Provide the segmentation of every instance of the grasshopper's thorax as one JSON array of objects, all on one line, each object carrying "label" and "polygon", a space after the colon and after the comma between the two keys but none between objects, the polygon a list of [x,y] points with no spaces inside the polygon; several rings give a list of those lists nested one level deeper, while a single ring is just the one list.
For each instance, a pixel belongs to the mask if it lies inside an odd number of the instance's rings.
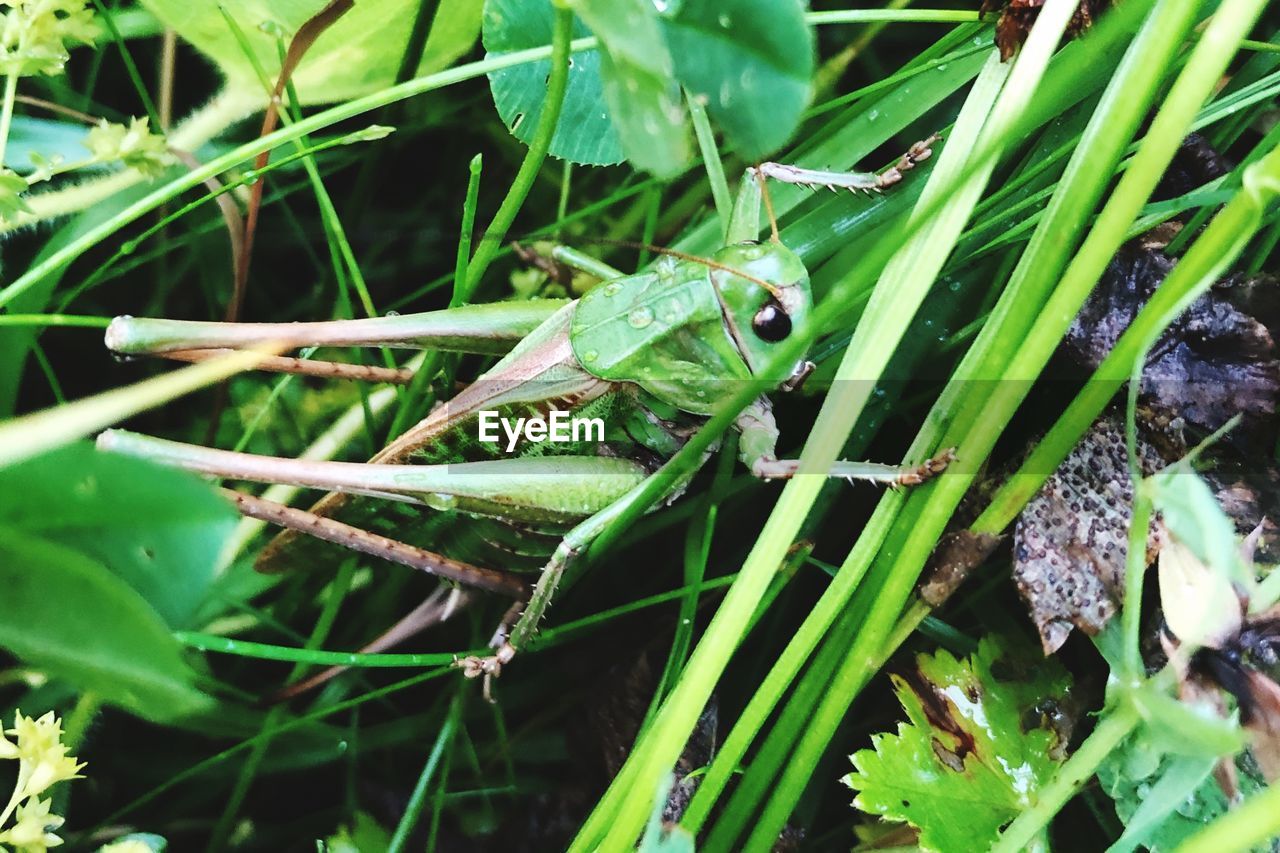
[{"label": "grasshopper's thorax", "polygon": [[[668,404],[693,414],[711,414],[722,400],[734,393],[736,381],[762,377],[773,348],[807,320],[811,302],[808,274],[798,257],[780,244],[743,243],[723,248],[712,257],[716,266],[663,256],[650,271],[601,284],[578,301],[570,328],[571,345],[584,369],[605,380],[634,383]],[[766,378],[780,384],[793,374],[792,364]]]}]

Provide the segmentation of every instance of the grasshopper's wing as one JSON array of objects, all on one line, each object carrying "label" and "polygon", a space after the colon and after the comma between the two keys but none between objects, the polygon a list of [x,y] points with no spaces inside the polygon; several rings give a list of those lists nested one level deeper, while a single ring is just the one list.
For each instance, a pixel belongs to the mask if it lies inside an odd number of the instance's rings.
[{"label": "grasshopper's wing", "polygon": [[[373,464],[396,464],[408,462],[476,418],[479,412],[524,404],[544,410],[573,408],[615,389],[615,384],[592,375],[581,366],[569,342],[568,331],[574,304],[565,306],[526,337],[508,355],[453,399],[443,404],[369,460]],[[394,537],[412,542],[411,525],[423,525],[422,519],[392,517],[405,507],[387,507],[385,503],[336,492],[327,494],[311,508],[311,512],[325,517],[339,517],[361,527],[371,527],[377,515],[397,527]],[[259,570],[272,572],[285,570],[300,562],[291,553],[298,547],[301,534],[289,529],[277,535],[262,551],[256,564]],[[518,542],[505,543],[502,550],[510,552],[520,547]],[[522,531],[519,536],[537,536],[536,532]],[[534,552],[543,548],[530,543]]]}]

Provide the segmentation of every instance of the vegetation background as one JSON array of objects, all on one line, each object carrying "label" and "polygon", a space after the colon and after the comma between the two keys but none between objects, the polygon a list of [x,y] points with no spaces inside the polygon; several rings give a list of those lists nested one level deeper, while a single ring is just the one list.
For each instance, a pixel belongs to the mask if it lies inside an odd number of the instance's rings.
[{"label": "vegetation background", "polygon": [[[348,11],[308,0],[228,0],[224,3],[14,0],[0,34],[3,264],[0,299],[0,718],[57,711],[86,778],[55,789],[67,845],[91,850],[126,835],[153,849],[629,849],[787,849],[1246,849],[1280,828],[1276,797],[1246,749],[1249,694],[1205,682],[1202,707],[1186,703],[1188,676],[1152,655],[1166,590],[1129,571],[1122,615],[1092,641],[1078,634],[1047,664],[1009,574],[1009,548],[958,561],[975,575],[936,611],[913,592],[929,556],[947,529],[1001,535],[1135,372],[1156,337],[1220,277],[1275,269],[1280,19],[1264,0],[1156,0],[969,3],[634,0],[360,0]],[[881,169],[936,131],[939,154],[880,196],[774,188],[781,238],[810,268],[820,309],[793,342],[819,365],[803,393],[778,402],[784,450],[820,465],[837,457],[888,460],[957,448],[956,470],[920,490],[755,481],[738,468],[729,437],[679,501],[611,534],[488,701],[450,666],[454,654],[482,648],[504,603],[477,596],[458,616],[390,653],[352,655],[438,588],[431,579],[331,550],[308,571],[267,577],[251,570],[265,537],[197,478],[94,451],[87,439],[110,424],[186,441],[293,458],[328,436],[327,455],[365,459],[452,387],[436,379],[400,397],[341,382],[251,374],[216,362],[190,368],[112,358],[99,337],[113,315],[284,321],[408,313],[456,304],[575,295],[588,283],[521,260],[506,241],[558,240],[632,272],[654,258],[617,240],[713,251],[734,179],[761,157],[832,170]],[[1130,483],[1118,529],[1142,543],[1153,511],[1195,557],[1191,595],[1228,588],[1249,601],[1225,634],[1179,638],[1223,653],[1280,592],[1238,549],[1238,533],[1188,461],[1163,478],[1120,462],[1115,482]],[[1178,263],[1102,364],[1082,367],[1054,354],[1071,321],[1125,242],[1172,220],[1183,228],[1161,250]],[[556,20],[571,9],[575,44],[558,130],[541,133]],[[1191,130],[1229,160],[1226,173],[1159,188]],[[690,471],[728,426],[730,413],[712,419],[668,473]],[[271,705],[276,690],[335,664],[351,667],[313,692]],[[1229,812],[1213,771],[1236,762],[1245,804]],[[983,471],[1021,465],[1018,477],[970,492]],[[380,366],[402,354],[344,351],[328,355]],[[277,124],[262,125],[269,91],[286,82]],[[1256,448],[1232,464],[1266,469],[1274,454]],[[484,367],[471,357],[451,366],[466,380]]]}]

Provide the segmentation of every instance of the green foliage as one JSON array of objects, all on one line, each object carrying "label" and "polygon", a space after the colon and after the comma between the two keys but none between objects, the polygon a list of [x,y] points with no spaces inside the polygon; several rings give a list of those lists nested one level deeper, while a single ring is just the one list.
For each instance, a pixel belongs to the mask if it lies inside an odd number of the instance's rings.
[{"label": "green foliage", "polygon": [[22,196],[28,188],[28,180],[9,169],[4,168],[0,170],[0,221],[7,220],[19,213],[30,211]]},{"label": "green foliage", "polygon": [[796,0],[722,0],[716,3],[686,2],[674,5],[677,10],[663,18],[669,48],[676,63],[677,78],[694,96],[704,100],[708,110],[744,159],[757,160],[789,141],[808,102],[814,65],[812,33],[803,18],[804,5]]},{"label": "green foliage", "polygon": [[679,90],[674,81],[672,59],[665,44],[656,9],[651,0],[571,0],[570,6],[600,40],[600,81],[604,99],[623,150],[631,163],[660,177],[673,177],[683,169],[691,154],[688,129]]},{"label": "green foliage", "polygon": [[[382,0],[376,3],[359,2],[335,24],[322,33],[293,74],[292,81],[302,103],[311,104],[338,101],[366,94],[394,82],[421,3],[416,0]],[[278,36],[287,39],[325,5],[314,0],[230,0],[221,4],[167,0],[144,0],[143,6],[216,63],[230,85],[249,92],[263,91],[252,64],[219,9],[237,21],[260,65],[273,73],[280,68]],[[415,67],[423,75],[447,66],[470,48],[478,34],[481,0],[441,0],[422,58]]]},{"label": "green foliage", "polygon": [[[591,165],[610,165],[623,161],[624,151],[618,132],[608,115],[601,75],[602,58],[599,50],[580,51],[573,55],[563,107],[550,150],[552,155],[572,162]],[[544,46],[550,43],[554,13],[550,3],[529,3],[522,0],[488,0],[484,6],[483,41],[488,57],[499,57],[512,52]],[[527,144],[532,138],[541,113],[550,67],[550,60],[541,60],[490,73],[489,81],[498,114],[511,133]],[[586,37],[589,33],[580,21],[574,21],[574,37]]]},{"label": "green foliage", "polygon": [[[670,3],[661,12],[647,0],[578,0],[569,4],[583,20],[576,25],[575,35],[587,35],[583,21],[600,42],[600,48],[575,54],[565,105],[550,153],[577,163],[607,165],[626,159],[661,178],[671,178],[684,168],[690,155],[687,111],[678,98],[679,86],[704,103],[730,142],[747,159],[759,159],[785,143],[793,135],[809,97],[813,63],[813,40],[800,3],[793,0],[733,0],[727,3]],[[552,15],[550,4],[505,0],[488,0],[485,5],[484,44],[491,57],[548,44]],[[540,112],[548,66],[545,61],[490,73],[490,81],[499,116],[518,139],[529,142]]]},{"label": "green foliage", "polygon": [[[1126,827],[1114,850],[1127,851],[1142,846],[1156,853],[1175,849],[1180,843],[1227,810],[1227,801],[1212,771],[1218,760],[1212,756],[1169,753],[1167,740],[1152,736],[1150,730],[1139,730],[1106,758],[1096,773],[1103,789],[1113,799],[1117,815]],[[1261,783],[1242,762],[1238,776],[1242,792],[1247,796],[1261,789]]]},{"label": "green foliage", "polygon": [[81,551],[133,588],[171,628],[190,627],[187,620],[199,607],[219,567],[220,552],[238,517],[229,503],[195,477],[143,461],[96,451],[89,443],[78,443],[0,471],[0,523]]},{"label": "green foliage", "polygon": [[208,701],[195,686],[196,674],[182,657],[182,650],[160,618],[143,597],[100,562],[75,549],[18,529],[5,527],[0,535],[0,581],[7,591],[0,619],[0,645],[31,665],[148,719],[169,720],[202,710]]},{"label": "green foliage", "polygon": [[1254,580],[1251,568],[1245,566],[1240,554],[1239,541],[1234,525],[1225,513],[1209,485],[1198,475],[1186,460],[1159,472],[1150,478],[1150,494],[1154,509],[1160,514],[1166,527],[1206,566],[1238,585],[1241,592],[1250,592]]},{"label": "green foliage", "polygon": [[1037,790],[1056,772],[1063,747],[1054,731],[1039,725],[1024,727],[1038,705],[1063,699],[1070,679],[1055,661],[1037,661],[1024,645],[987,636],[973,655],[962,662],[946,651],[918,656],[911,677],[893,676],[895,690],[908,718],[894,734],[873,735],[873,747],[852,755],[855,771],[844,778],[858,793],[853,803],[859,808],[893,821],[906,821],[919,828],[921,848],[942,851],[974,849],[994,841],[1000,828],[1036,801]]},{"label": "green foliage", "polygon": [[142,716],[170,720],[205,708],[209,702],[195,686],[196,676],[170,631],[192,615],[213,577],[219,553],[235,519],[230,507],[196,479],[157,466],[99,454],[88,445],[78,444],[0,471],[0,581],[7,592],[0,610],[0,645],[32,665]]}]

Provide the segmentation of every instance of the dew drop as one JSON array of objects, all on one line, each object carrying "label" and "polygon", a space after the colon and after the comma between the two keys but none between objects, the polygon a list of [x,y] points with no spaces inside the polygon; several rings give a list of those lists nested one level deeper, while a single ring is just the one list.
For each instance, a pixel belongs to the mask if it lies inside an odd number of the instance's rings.
[{"label": "dew drop", "polygon": [[718,21],[720,28],[729,29],[732,24],[732,18],[730,14],[726,12],[722,12],[718,17]]},{"label": "dew drop", "polygon": [[607,285],[603,288],[603,292],[606,297],[612,297],[618,294],[622,289],[622,284],[615,282]]},{"label": "dew drop", "polygon": [[652,324],[654,317],[652,310],[646,307],[638,307],[630,312],[628,316],[628,322],[630,326],[637,329],[641,329],[647,327]]},{"label": "dew drop", "polygon": [[745,258],[752,260],[756,260],[762,258],[766,252],[766,248],[762,245],[752,245],[745,248],[743,253]]},{"label": "dew drop", "polygon": [[400,316],[400,312],[393,310],[388,310],[384,316],[389,317],[396,317]]},{"label": "dew drop", "polygon": [[589,363],[596,361],[599,356],[598,352],[594,350],[590,350],[582,355],[583,361]]},{"label": "dew drop", "polygon": [[427,506],[439,511],[447,511],[455,509],[458,503],[457,496],[439,493],[432,493],[424,496],[423,499]]}]

